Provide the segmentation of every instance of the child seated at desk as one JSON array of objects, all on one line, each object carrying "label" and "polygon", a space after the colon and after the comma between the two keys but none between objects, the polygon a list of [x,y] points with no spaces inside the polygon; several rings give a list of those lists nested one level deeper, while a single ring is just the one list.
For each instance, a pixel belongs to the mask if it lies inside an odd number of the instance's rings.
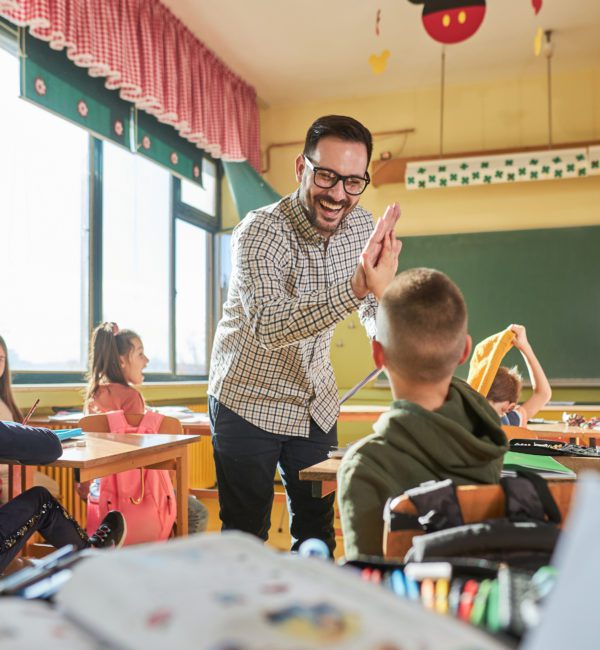
[{"label": "child seated at desk", "polygon": [[[93,547],[98,548],[117,548],[121,546],[126,535],[126,527],[122,514],[114,510],[108,513],[96,531],[89,537],[71,516],[51,494],[43,487],[32,487],[0,507],[0,575],[29,539],[36,532],[40,532],[46,541],[57,548],[71,544],[77,549]],[[0,422],[0,457],[31,465],[50,463],[62,455],[62,446],[57,436],[48,429],[31,427],[11,422]]]},{"label": "child seated at desk", "polygon": [[[4,421],[22,423],[23,417],[21,411],[17,405],[12,391],[11,378],[8,355],[8,349],[4,338],[0,335],[0,421]],[[60,490],[58,484],[53,479],[42,472],[34,470],[33,483],[36,486],[41,486],[48,490],[54,498],[59,498],[60,494]],[[6,503],[8,496],[8,465],[0,465],[0,503]]]},{"label": "child seated at desk", "polygon": [[503,425],[526,426],[528,419],[533,418],[547,403],[551,398],[551,388],[543,369],[534,352],[532,347],[527,338],[525,326],[512,324],[509,329],[516,335],[512,343],[521,353],[525,361],[532,387],[532,395],[522,405],[518,405],[522,384],[522,378],[516,367],[510,369],[505,366],[500,366],[487,395],[487,399],[499,416]]},{"label": "child seated at desk", "polygon": [[467,314],[464,299],[458,287],[440,271],[416,267],[399,274],[387,288],[378,307],[376,340],[372,342],[373,357],[377,367],[385,369],[390,381],[394,401],[389,411],[381,416],[374,426],[375,432],[352,446],[342,459],[338,475],[338,497],[346,557],[352,558],[359,554],[383,555],[383,512],[386,501],[425,481],[451,478],[458,484],[498,483],[507,442],[496,415],[488,402],[465,382],[453,377],[456,367],[468,358],[471,348],[471,340],[467,333]]},{"label": "child seated at desk", "polygon": [[[144,380],[143,371],[150,361],[145,354],[141,337],[133,331],[126,329],[120,330],[115,322],[104,322],[97,326],[92,335],[90,347],[88,382],[84,403],[84,414],[97,414],[111,411],[122,410],[125,414],[130,413],[142,414],[147,410],[143,395],[133,386],[142,384]],[[189,533],[195,533],[205,531],[208,521],[208,509],[191,494],[188,499]],[[78,490],[83,497],[88,487],[84,485]]]}]

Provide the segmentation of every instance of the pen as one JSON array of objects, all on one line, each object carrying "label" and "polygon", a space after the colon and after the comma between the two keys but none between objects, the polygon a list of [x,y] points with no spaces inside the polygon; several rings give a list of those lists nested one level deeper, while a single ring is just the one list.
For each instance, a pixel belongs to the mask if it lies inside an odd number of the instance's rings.
[{"label": "pen", "polygon": [[405,598],[407,594],[406,589],[406,585],[403,572],[399,569],[394,569],[391,574],[391,585],[393,592],[397,595]]},{"label": "pen", "polygon": [[27,425],[27,424],[40,401],[40,397],[34,403],[24,418],[22,422],[23,425]]},{"label": "pen", "polygon": [[420,600],[420,595],[419,586],[417,582],[413,579],[406,575],[406,572],[404,576],[405,578],[406,592],[409,599],[414,600]]},{"label": "pen", "polygon": [[421,600],[423,605],[426,609],[433,610],[435,607],[435,585],[434,581],[430,578],[425,578],[421,584]]},{"label": "pen", "polygon": [[447,614],[449,605],[448,603],[449,589],[449,581],[446,579],[438,579],[435,585],[435,609],[438,613],[443,614]]}]

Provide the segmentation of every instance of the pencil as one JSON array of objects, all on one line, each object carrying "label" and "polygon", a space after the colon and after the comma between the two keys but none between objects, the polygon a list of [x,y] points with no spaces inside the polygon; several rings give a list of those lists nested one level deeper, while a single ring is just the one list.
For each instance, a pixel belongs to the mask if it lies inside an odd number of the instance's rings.
[{"label": "pencil", "polygon": [[40,401],[40,397],[34,403],[24,418],[22,422],[23,425],[26,425],[30,419]]}]

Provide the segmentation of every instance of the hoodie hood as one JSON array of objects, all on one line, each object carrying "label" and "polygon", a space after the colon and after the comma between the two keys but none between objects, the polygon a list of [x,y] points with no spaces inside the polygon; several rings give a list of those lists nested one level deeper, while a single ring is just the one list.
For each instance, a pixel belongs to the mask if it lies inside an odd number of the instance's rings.
[{"label": "hoodie hood", "polygon": [[405,453],[430,476],[445,476],[475,483],[498,483],[504,455],[508,448],[506,436],[500,426],[498,416],[483,397],[462,380],[453,377],[446,401],[437,411],[429,411],[414,403],[403,400],[395,401],[389,412],[385,413],[374,425],[375,436],[369,436],[372,442],[379,441],[396,452]]}]

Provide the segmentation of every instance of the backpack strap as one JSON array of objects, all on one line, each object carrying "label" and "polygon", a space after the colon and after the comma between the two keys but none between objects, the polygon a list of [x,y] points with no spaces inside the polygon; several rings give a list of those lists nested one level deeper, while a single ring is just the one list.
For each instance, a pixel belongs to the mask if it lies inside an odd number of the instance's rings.
[{"label": "backpack strap", "polygon": [[159,430],[163,420],[164,416],[161,414],[154,411],[147,411],[140,422],[137,427],[137,433],[157,433]]},{"label": "backpack strap", "polygon": [[502,477],[500,483],[504,491],[506,499],[506,515],[512,522],[523,522],[528,521],[553,523],[557,525],[561,523],[562,517],[559,509],[551,493],[545,480],[537,473],[518,469],[516,477]]},{"label": "backpack strap", "polygon": [[456,489],[451,479],[440,481],[429,481],[409,490],[404,493],[414,505],[417,511],[419,523],[427,533],[433,532],[452,527],[461,526],[464,522],[456,494]]},{"label": "backpack strap", "polygon": [[112,411],[105,413],[109,427],[110,431],[114,433],[127,433],[131,432],[131,428],[127,421],[123,410],[119,410],[117,411]]}]

